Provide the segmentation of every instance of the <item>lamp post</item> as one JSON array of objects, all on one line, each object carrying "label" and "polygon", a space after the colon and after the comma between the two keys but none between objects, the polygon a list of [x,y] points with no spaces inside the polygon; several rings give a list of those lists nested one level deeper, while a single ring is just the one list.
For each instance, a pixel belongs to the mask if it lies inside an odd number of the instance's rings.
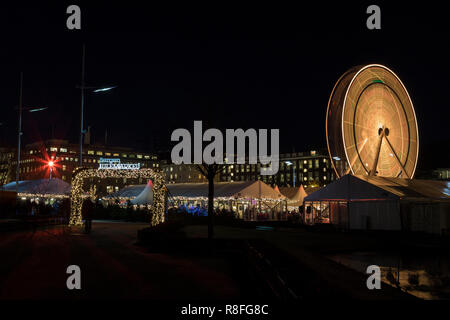
[{"label": "lamp post", "polygon": [[290,161],[285,161],[285,164],[290,167],[291,165],[293,169],[293,187],[295,187],[295,179],[296,175],[295,170],[295,166],[292,165],[294,164]]},{"label": "lamp post", "polygon": [[81,89],[81,99],[80,122],[80,155],[79,157],[80,161],[79,163],[81,168],[83,165],[83,154],[82,156],[83,148],[83,138],[86,131],[84,128],[84,116],[85,94],[85,89],[93,89],[92,92],[96,93],[108,91],[113,89],[118,86],[102,87],[89,87],[85,85],[85,48],[85,44],[83,44],[82,49],[82,60],[81,81],[81,85],[76,87]]},{"label": "lamp post", "polygon": [[52,160],[51,159],[48,163],[49,168],[50,168],[49,180],[53,179],[52,178],[52,173],[54,165],[54,161]]},{"label": "lamp post", "polygon": [[48,107],[23,107],[23,72],[21,72],[20,75],[20,84],[19,95],[18,118],[18,138],[17,155],[16,178],[16,192],[18,193],[19,180],[20,170],[21,146],[21,137],[23,133],[22,130],[22,114],[23,110],[30,112],[37,112],[48,109],[46,108]]}]

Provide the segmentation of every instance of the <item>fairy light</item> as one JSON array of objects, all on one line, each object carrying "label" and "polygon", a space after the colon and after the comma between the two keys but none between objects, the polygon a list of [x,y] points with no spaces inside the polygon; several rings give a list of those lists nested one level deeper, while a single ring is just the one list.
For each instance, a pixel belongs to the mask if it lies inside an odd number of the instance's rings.
[{"label": "fairy light", "polygon": [[87,178],[98,178],[102,179],[111,178],[140,178],[151,179],[153,182],[153,203],[151,207],[153,215],[151,224],[154,226],[160,223],[164,222],[165,204],[165,196],[164,177],[160,169],[155,169],[145,168],[137,170],[98,169],[86,168],[78,168],[74,170],[72,179],[71,202],[71,213],[69,223],[72,226],[82,225],[82,205],[85,198],[83,190],[83,181]]}]

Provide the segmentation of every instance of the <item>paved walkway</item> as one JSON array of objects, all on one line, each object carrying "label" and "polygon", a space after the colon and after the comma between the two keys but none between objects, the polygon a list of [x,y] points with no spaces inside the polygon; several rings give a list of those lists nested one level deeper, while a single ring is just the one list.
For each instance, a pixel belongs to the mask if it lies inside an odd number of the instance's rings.
[{"label": "paved walkway", "polygon": [[[161,254],[149,254],[143,249],[134,245],[137,231],[147,225],[136,223],[124,223],[94,222],[91,235],[80,234],[70,235],[61,227],[53,227],[46,230],[26,231],[0,234],[0,299],[71,298],[139,298],[162,299],[218,299],[239,298],[241,293],[238,284],[230,277],[227,263],[218,258],[186,257],[178,257]],[[72,264],[80,265],[82,277],[82,290],[71,290],[66,289],[66,268]]]},{"label": "paved walkway", "polygon": [[[239,239],[246,238],[263,239],[274,246],[294,257],[305,267],[315,273],[318,277],[343,294],[347,298],[366,300],[412,299],[412,296],[387,285],[383,285],[381,290],[367,290],[366,280],[368,276],[337,263],[325,257],[324,253],[351,249],[356,251],[360,248],[368,248],[377,245],[377,239],[363,234],[360,235],[340,233],[332,233],[310,232],[300,229],[280,228],[274,231],[267,231],[252,229],[246,229],[222,226],[215,226],[215,238]],[[185,227],[184,230],[189,237],[207,237],[207,227],[194,225]]]}]

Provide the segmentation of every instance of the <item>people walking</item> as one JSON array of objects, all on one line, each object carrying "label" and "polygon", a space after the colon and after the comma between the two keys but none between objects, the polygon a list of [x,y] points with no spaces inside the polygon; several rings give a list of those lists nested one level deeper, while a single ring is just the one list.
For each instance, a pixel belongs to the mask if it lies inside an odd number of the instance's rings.
[{"label": "people walking", "polygon": [[82,215],[85,222],[85,232],[89,234],[92,228],[92,221],[94,206],[93,202],[89,199],[87,199],[83,202],[82,209]]}]

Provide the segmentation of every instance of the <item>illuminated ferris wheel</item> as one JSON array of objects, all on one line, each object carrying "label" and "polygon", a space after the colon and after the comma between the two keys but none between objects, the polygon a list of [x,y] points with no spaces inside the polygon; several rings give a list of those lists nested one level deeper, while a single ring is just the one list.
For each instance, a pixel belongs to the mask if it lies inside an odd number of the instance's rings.
[{"label": "illuminated ferris wheel", "polygon": [[375,64],[352,68],[342,75],[334,86],[328,104],[326,122],[327,143],[331,161],[338,177],[350,173],[357,175],[373,175],[389,177],[413,178],[417,163],[419,144],[417,121],[413,105],[409,95],[401,80],[387,67]]}]

